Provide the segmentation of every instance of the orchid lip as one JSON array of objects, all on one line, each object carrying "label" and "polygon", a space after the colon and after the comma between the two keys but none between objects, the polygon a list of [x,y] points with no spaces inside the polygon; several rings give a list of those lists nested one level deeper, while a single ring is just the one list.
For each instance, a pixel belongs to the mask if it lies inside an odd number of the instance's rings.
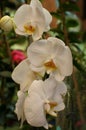
[{"label": "orchid lip", "polygon": [[54,107],[58,105],[57,102],[52,101],[48,103],[50,104],[49,105],[52,107]]},{"label": "orchid lip", "polygon": [[[46,113],[47,113],[52,116],[57,117],[57,113],[54,111],[54,107],[56,107],[58,105],[57,102],[51,101],[49,101],[45,103],[45,109]],[[50,106],[47,106],[48,105]]]},{"label": "orchid lip", "polygon": [[24,28],[25,32],[29,34],[29,35],[34,33],[35,31],[35,27],[31,25],[26,25],[28,24],[24,25]]},{"label": "orchid lip", "polygon": [[47,68],[56,69],[57,68],[55,64],[52,59],[49,61],[44,63],[44,66]]}]

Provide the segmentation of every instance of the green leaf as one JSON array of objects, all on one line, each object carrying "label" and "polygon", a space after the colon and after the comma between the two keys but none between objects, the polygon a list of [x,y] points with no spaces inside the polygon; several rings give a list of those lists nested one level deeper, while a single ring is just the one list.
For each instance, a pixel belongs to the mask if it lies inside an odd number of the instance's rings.
[{"label": "green leaf", "polygon": [[64,2],[62,5],[64,11],[80,11],[80,10],[76,3],[75,2],[71,2],[67,1],[69,2]]},{"label": "green leaf", "polygon": [[80,43],[80,39],[79,38],[81,34],[77,32],[72,32],[72,31],[68,33],[68,36],[70,40],[70,43]]},{"label": "green leaf", "polygon": [[7,71],[1,71],[0,74],[0,76],[5,77],[11,77],[11,72]]},{"label": "green leaf", "polygon": [[77,21],[73,19],[69,19],[68,21],[67,19],[66,26],[69,27],[74,27],[78,26],[78,21]]},{"label": "green leaf", "polygon": [[3,58],[2,61],[4,63],[10,65],[10,58],[9,57],[7,58]]},{"label": "green leaf", "polygon": [[62,19],[61,16],[61,12],[51,12],[51,15],[55,17],[55,19],[56,17],[58,21],[58,19]]}]

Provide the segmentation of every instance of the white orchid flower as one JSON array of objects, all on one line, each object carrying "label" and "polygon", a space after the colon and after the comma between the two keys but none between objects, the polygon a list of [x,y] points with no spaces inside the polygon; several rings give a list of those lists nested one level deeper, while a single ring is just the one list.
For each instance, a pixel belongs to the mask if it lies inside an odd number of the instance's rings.
[{"label": "white orchid flower", "polygon": [[26,96],[26,94],[24,92],[20,91],[18,91],[17,94],[18,98],[15,109],[15,113],[17,114],[18,120],[21,120],[21,128],[24,121],[25,121],[24,108],[24,103]]},{"label": "white orchid flower", "polygon": [[55,113],[62,110],[66,107],[65,106],[63,102],[63,99],[61,95],[62,95],[66,94],[67,90],[67,89],[64,83],[62,82],[58,82],[52,77],[48,78],[48,79],[44,81],[40,80],[36,81],[38,80],[33,81],[33,82],[30,87],[28,93],[28,95],[25,100],[24,107],[24,111],[25,117],[28,123],[33,126],[38,127],[42,127],[42,126],[47,129],[48,129],[48,122],[46,118],[46,114],[49,114],[55,117],[57,116],[57,113]]},{"label": "white orchid flower", "polygon": [[26,4],[22,5],[16,12],[14,18],[14,20],[16,25],[16,29],[15,30],[17,34],[24,35],[32,35],[33,40],[38,40],[40,37],[41,39],[41,37],[43,33],[44,32],[49,30],[51,21],[52,21],[52,17],[48,11],[42,7],[41,2],[40,4],[39,0],[31,0],[31,1],[30,5]]},{"label": "white orchid flower", "polygon": [[13,69],[12,75],[12,79],[17,83],[20,85],[20,90],[23,91],[27,91],[29,87],[33,81],[34,80],[38,77],[36,75],[30,68],[30,64],[28,59],[26,59],[24,60],[18,64],[14,70]]},{"label": "white orchid flower", "polygon": [[66,76],[72,75],[71,74],[73,69],[72,56],[71,52],[68,46],[65,45],[63,41],[57,38],[53,37],[49,37],[47,40],[43,39],[44,40],[39,40],[34,42],[28,47],[27,54],[31,63],[31,69],[37,72],[42,74],[43,76],[45,72],[46,72],[51,75],[52,75],[57,79],[55,80],[62,81],[65,77]]}]

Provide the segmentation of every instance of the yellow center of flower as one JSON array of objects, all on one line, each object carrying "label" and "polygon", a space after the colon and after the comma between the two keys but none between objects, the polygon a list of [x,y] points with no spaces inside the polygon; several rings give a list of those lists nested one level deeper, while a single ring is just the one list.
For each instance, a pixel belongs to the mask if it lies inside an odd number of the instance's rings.
[{"label": "yellow center of flower", "polygon": [[34,33],[35,31],[35,27],[31,25],[24,25],[24,29],[26,33],[30,35]]},{"label": "yellow center of flower", "polygon": [[57,116],[57,114],[54,110],[54,106],[55,107],[58,105],[57,102],[51,101],[47,102],[45,104],[45,109],[46,113],[47,113],[55,117]]},{"label": "yellow center of flower", "polygon": [[52,59],[49,61],[44,63],[44,65],[47,69],[52,71],[53,70],[57,69],[56,65],[55,64]]},{"label": "yellow center of flower", "polygon": [[48,103],[50,106],[52,108],[58,105],[56,101],[55,103],[54,100],[52,103],[52,101]]}]

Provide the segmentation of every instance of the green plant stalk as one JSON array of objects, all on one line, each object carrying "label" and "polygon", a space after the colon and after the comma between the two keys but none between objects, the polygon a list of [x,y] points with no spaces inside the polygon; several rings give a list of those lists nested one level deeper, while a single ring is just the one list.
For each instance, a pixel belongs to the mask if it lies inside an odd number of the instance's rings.
[{"label": "green plant stalk", "polygon": [[7,54],[11,60],[11,54],[10,47],[7,41],[6,35],[4,33],[3,36],[3,42],[6,46]]}]

